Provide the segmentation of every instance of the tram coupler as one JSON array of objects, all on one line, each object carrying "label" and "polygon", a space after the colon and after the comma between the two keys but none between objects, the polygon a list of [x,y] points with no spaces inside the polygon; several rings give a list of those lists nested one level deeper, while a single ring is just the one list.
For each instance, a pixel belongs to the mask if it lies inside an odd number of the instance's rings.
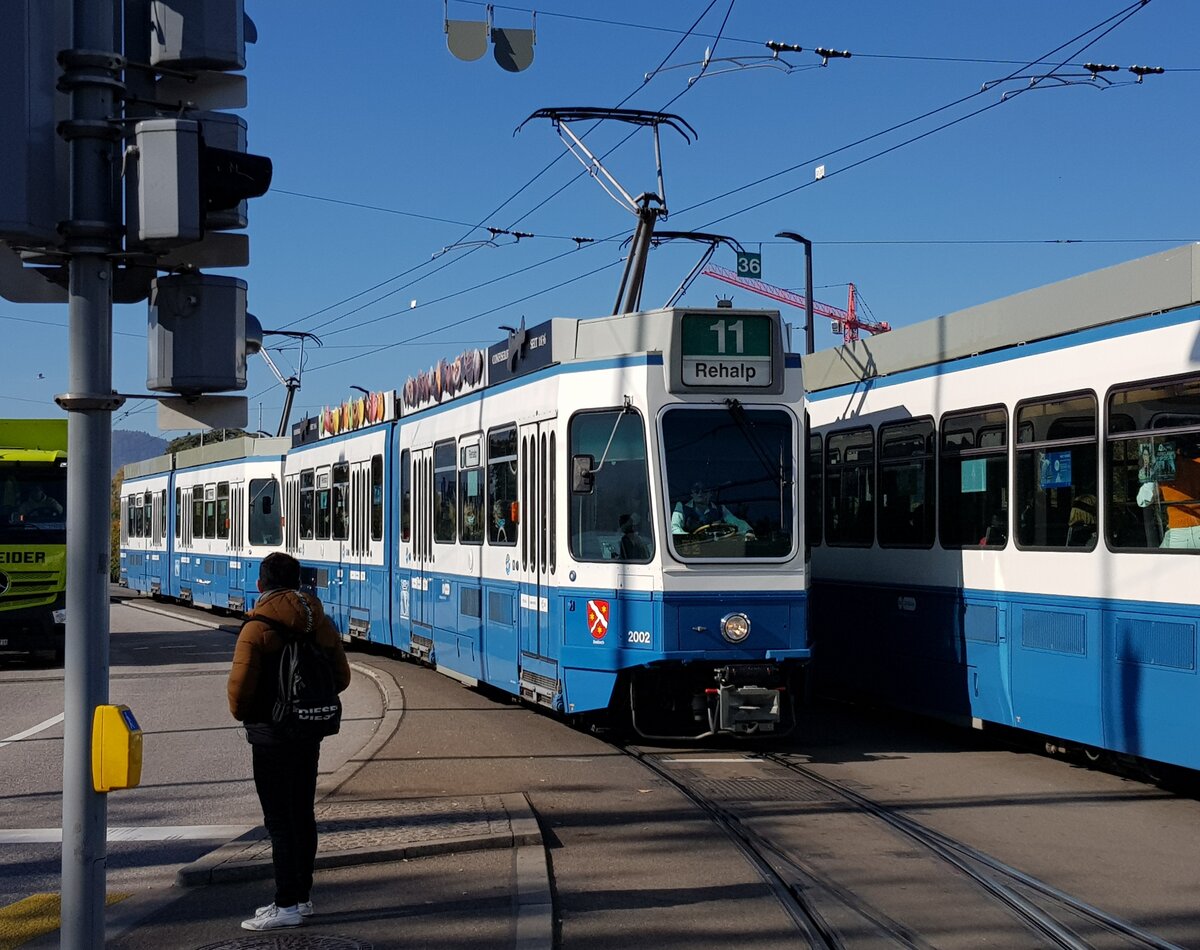
[{"label": "tram coupler", "polygon": [[774,733],[782,718],[782,693],[780,689],[748,685],[742,686],[725,683],[705,690],[713,733],[727,732],[742,735]]},{"label": "tram coupler", "polygon": [[637,734],[647,739],[698,740],[724,733],[743,737],[762,735],[780,736],[788,734],[795,727],[795,716],[788,687],[788,671],[778,665],[766,663],[678,666],[656,670],[644,670],[631,678],[628,691],[630,724]]}]

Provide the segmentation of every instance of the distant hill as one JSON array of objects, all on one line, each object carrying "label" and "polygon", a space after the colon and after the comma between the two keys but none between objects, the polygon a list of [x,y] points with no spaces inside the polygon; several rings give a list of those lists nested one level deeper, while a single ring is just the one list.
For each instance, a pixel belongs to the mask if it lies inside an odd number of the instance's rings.
[{"label": "distant hill", "polygon": [[112,434],[112,461],[114,474],[119,471],[125,464],[143,460],[164,454],[168,441],[143,431],[114,430]]}]

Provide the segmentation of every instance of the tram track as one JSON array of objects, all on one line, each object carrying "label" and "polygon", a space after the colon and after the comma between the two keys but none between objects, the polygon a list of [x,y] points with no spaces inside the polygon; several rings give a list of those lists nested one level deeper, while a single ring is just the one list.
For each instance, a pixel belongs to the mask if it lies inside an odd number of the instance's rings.
[{"label": "tram track", "polygon": [[[1099,947],[1130,947],[1181,950],[1177,945],[1091,905],[955,839],[934,830],[780,754],[770,753],[741,759],[773,767],[769,777],[735,780],[708,777],[688,765],[689,758],[633,746],[622,746],[625,751],[699,807],[723,831],[760,874],[801,935],[815,948],[901,947],[924,950],[949,943],[923,931],[919,922],[905,922],[903,907],[889,907],[870,886],[859,888],[853,881],[843,882],[818,860],[811,860],[760,828],[769,816],[761,812],[779,804],[779,790],[791,785],[825,797],[828,808],[884,826],[950,875],[966,883],[1038,941],[1033,945],[1078,950],[1095,950]],[[763,796],[755,800],[755,785],[763,788]],[[957,911],[970,913],[966,903]]]}]

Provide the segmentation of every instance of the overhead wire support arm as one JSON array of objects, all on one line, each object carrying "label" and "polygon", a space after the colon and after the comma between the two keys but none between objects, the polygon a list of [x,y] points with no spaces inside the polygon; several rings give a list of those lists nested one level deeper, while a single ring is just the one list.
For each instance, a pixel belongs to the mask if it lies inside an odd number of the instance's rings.
[{"label": "overhead wire support arm", "polygon": [[[695,130],[681,117],[673,114],[644,110],[588,107],[553,107],[535,111],[517,127],[518,131],[535,118],[549,119],[569,150],[613,199],[637,216],[638,220],[614,308],[613,314],[634,312],[639,307],[647,259],[656,220],[668,216],[660,146],[659,127],[665,125],[675,130],[690,144],[697,136]],[[658,194],[646,192],[635,198],[604,168],[603,164],[569,128],[571,122],[613,120],[651,128],[653,134]]]},{"label": "overhead wire support arm", "polygon": [[303,349],[306,341],[311,340],[321,347],[323,342],[314,334],[302,331],[262,330],[262,335],[278,335],[300,340],[301,354],[299,364],[301,368],[296,375],[285,377],[270,356],[265,346],[260,345],[257,351],[267,364],[278,381],[286,390],[285,402],[276,435],[280,437],[286,436],[295,394],[301,388],[300,375],[303,365]]},{"label": "overhead wire support arm", "polygon": [[[570,123],[581,121],[615,120],[651,128],[653,133],[658,193],[649,197],[657,200],[662,208],[661,213],[664,218],[667,213],[659,134],[659,125],[666,125],[674,129],[690,144],[697,136],[695,130],[683,119],[677,115],[646,110],[587,107],[552,107],[536,110],[517,127],[518,132],[532,120],[540,118],[549,119],[569,150],[581,163],[588,172],[614,200],[633,213],[639,214],[639,200],[631,196],[570,128]],[[620,193],[620,199],[610,190],[610,185]],[[600,175],[609,183],[602,181]]]},{"label": "overhead wire support arm", "polygon": [[654,246],[673,240],[689,240],[708,245],[699,260],[665,304],[664,309],[673,307],[711,260],[718,246],[723,244],[732,248],[738,253],[744,253],[744,248],[736,239],[727,236],[704,232],[659,231],[653,234],[650,242]]},{"label": "overhead wire support arm", "polygon": [[1015,75],[998,80],[988,81],[982,84],[981,91],[986,91],[1008,82],[1020,80],[1027,81],[1028,85],[1022,90],[1010,90],[1002,94],[1001,101],[1005,101],[1019,92],[1037,88],[1047,89],[1083,86],[1094,88],[1102,91],[1113,87],[1140,84],[1146,75],[1160,75],[1166,72],[1164,67],[1150,66],[1130,66],[1127,71],[1137,76],[1135,80],[1116,82],[1103,74],[1123,71],[1120,66],[1113,64],[1101,64],[1088,62],[1081,65],[1083,72],[1032,74]]}]

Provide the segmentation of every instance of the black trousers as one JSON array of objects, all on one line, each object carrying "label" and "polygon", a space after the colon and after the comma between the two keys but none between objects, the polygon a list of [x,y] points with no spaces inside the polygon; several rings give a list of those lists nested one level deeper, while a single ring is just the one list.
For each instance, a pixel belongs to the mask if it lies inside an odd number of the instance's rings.
[{"label": "black trousers", "polygon": [[282,907],[290,906],[310,899],[317,842],[314,805],[320,749],[320,741],[303,743],[252,744],[254,781],[271,841],[275,883],[275,905]]}]

